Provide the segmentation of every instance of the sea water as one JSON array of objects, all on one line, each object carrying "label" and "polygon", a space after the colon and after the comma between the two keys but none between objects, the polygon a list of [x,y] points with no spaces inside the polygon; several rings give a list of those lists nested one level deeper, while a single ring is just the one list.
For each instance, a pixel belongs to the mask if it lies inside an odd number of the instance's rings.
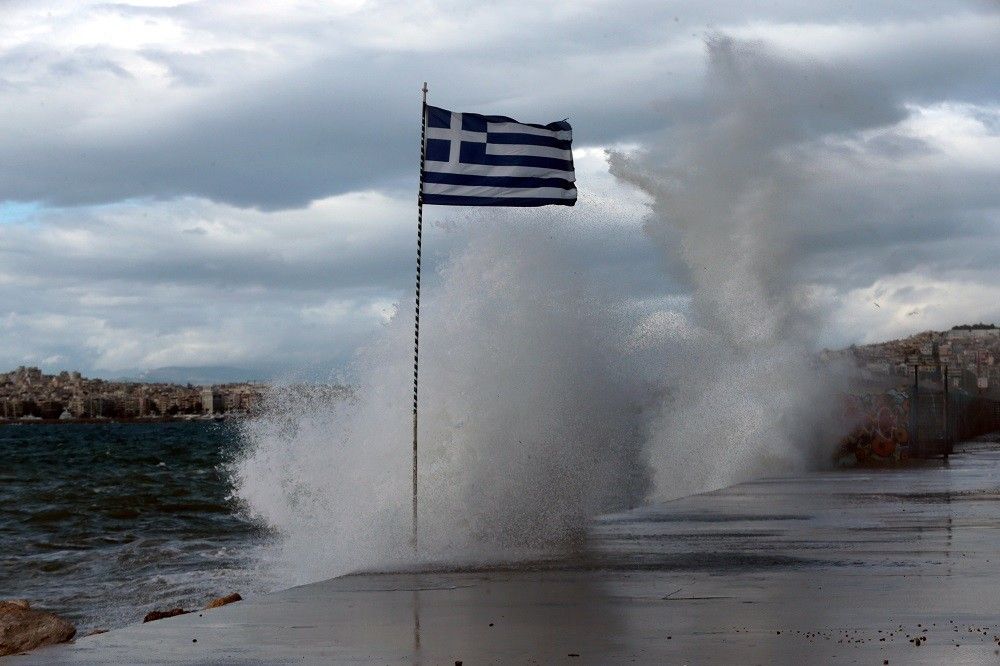
[{"label": "sea water", "polygon": [[0,426],[0,598],[27,598],[36,607],[47,608],[77,623],[79,629],[108,628],[134,623],[152,608],[197,608],[213,597],[238,591],[245,595],[267,587],[266,572],[259,571],[259,555],[273,536],[243,516],[231,493],[225,466],[241,444],[231,424],[206,422],[163,423],[32,424]]}]

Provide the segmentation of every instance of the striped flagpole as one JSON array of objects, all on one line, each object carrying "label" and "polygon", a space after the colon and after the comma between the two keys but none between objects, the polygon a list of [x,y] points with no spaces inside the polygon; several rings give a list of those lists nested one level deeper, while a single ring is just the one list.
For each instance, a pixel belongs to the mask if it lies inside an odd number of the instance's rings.
[{"label": "striped flagpole", "polygon": [[422,90],[423,96],[422,108],[420,178],[418,189],[416,266],[413,379],[413,402],[412,406],[413,424],[412,459],[412,544],[414,552],[418,552],[418,379],[419,357],[419,330],[421,271],[422,229],[423,190],[426,137],[427,110],[427,83],[424,81]]}]

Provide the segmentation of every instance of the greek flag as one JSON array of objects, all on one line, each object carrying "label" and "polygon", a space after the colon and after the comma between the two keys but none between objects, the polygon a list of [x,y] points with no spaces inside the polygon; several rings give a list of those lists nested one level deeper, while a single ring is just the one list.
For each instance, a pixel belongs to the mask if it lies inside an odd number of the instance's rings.
[{"label": "greek flag", "polygon": [[522,123],[507,117],[454,112],[427,105],[426,110],[426,135],[421,194],[425,204],[481,206],[539,206],[552,204],[574,206],[577,197],[571,145],[573,129],[566,120],[543,125]]}]

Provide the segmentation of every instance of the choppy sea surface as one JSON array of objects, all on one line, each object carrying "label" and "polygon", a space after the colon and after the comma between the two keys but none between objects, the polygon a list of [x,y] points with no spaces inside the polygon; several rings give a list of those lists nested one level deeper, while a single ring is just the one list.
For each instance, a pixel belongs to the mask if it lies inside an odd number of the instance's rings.
[{"label": "choppy sea surface", "polygon": [[261,554],[272,536],[241,513],[238,504],[231,499],[226,463],[239,453],[240,437],[231,424],[210,422],[0,425],[0,598],[24,598],[75,621],[79,630],[110,628],[138,622],[150,609],[169,607],[201,608],[210,598],[238,591],[245,595],[269,588],[259,566]]}]

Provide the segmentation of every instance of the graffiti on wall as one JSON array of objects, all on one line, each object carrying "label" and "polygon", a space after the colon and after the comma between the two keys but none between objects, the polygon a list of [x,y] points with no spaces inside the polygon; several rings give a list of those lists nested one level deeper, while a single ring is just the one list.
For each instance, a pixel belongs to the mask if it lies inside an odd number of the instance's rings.
[{"label": "graffiti on wall", "polygon": [[852,457],[855,463],[891,463],[907,457],[909,441],[910,411],[910,401],[908,392],[897,389],[892,389],[881,393],[868,393],[848,394],[844,396],[844,409],[847,422],[856,424],[852,432],[841,441],[840,459],[848,463]]}]

